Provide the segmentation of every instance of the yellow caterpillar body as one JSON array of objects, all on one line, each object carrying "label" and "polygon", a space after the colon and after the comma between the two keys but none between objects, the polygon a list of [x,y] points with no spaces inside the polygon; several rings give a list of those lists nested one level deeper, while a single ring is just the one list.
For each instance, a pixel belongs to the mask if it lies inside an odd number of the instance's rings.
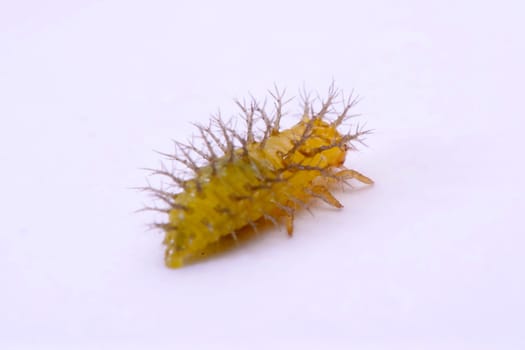
[{"label": "yellow caterpillar body", "polygon": [[[152,190],[155,195],[167,203],[167,208],[160,209],[168,214],[168,222],[157,225],[165,231],[165,261],[167,266],[174,268],[182,266],[186,258],[190,258],[221,238],[235,233],[248,225],[254,228],[262,221],[276,222],[284,218],[288,233],[293,233],[293,219],[295,211],[307,205],[311,199],[318,198],[335,207],[343,207],[329,191],[329,187],[352,178],[371,185],[372,180],[354,170],[343,168],[347,152],[354,148],[351,144],[367,132],[358,129],[354,132],[342,133],[336,129],[349,118],[348,111],[355,100],[346,100],[341,112],[330,120],[328,116],[333,114],[334,99],[338,96],[337,90],[331,88],[327,100],[323,102],[318,112],[314,112],[311,104],[306,99],[304,112],[300,121],[290,129],[280,130],[281,110],[283,105],[282,94],[272,94],[275,100],[275,112],[271,119],[255,100],[249,106],[239,103],[248,130],[241,134],[229,127],[228,123],[216,117],[208,127],[197,125],[203,144],[201,148],[177,143],[180,154],[167,156],[183,164],[192,171],[192,176],[184,179],[164,169],[154,172],[168,177],[180,190],[171,192],[167,191]],[[256,137],[254,129],[261,121],[264,127],[262,136]],[[200,163],[194,160],[191,151],[202,159]]]}]

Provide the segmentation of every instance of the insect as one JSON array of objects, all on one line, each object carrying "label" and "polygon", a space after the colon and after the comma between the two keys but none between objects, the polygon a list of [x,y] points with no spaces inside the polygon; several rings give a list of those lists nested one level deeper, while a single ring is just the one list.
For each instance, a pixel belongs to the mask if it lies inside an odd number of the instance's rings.
[{"label": "insect", "polygon": [[149,187],[145,188],[163,202],[164,206],[160,208],[147,208],[167,213],[167,221],[153,225],[164,230],[165,262],[168,267],[175,268],[183,266],[186,260],[198,254],[208,246],[230,235],[236,238],[236,232],[249,226],[254,230],[264,222],[284,223],[289,236],[293,233],[294,214],[317,198],[336,208],[341,208],[342,204],[333,196],[330,190],[334,185],[343,185],[352,178],[366,184],[373,184],[372,180],[355,170],[343,167],[347,152],[355,149],[354,142],[361,142],[363,136],[370,132],[357,127],[345,133],[339,130],[353,115],[348,113],[357,101],[351,95],[348,99],[332,84],[325,100],[312,100],[305,94],[299,121],[290,128],[282,129],[281,124],[285,115],[283,108],[290,100],[285,101],[285,91],[270,91],[273,107],[271,112],[253,98],[249,103],[237,101],[245,128],[244,132],[237,131],[231,120],[227,121],[218,116],[213,117],[207,125],[195,124],[198,134],[188,143],[175,142],[176,151],[172,154],[160,153],[167,158],[182,165],[183,171],[169,170],[164,166],[151,173],[165,177],[168,187],[160,189]]}]

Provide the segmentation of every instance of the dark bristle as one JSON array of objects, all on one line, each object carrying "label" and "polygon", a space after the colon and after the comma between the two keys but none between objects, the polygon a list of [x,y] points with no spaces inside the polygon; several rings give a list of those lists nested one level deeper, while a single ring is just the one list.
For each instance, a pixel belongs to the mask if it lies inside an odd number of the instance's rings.
[{"label": "dark bristle", "polygon": [[287,164],[285,171],[321,171],[325,169],[327,168],[325,168],[316,166],[297,164],[298,163]]},{"label": "dark bristle", "polygon": [[247,129],[246,143],[251,143],[255,142],[255,136],[253,132],[254,121],[255,105],[253,102],[248,108],[245,103],[241,103],[238,99],[235,102],[239,108],[240,108],[243,113],[242,116],[246,123]]},{"label": "dark bristle", "polygon": [[272,184],[270,183],[265,183],[257,185],[253,185],[247,184],[245,187],[246,189],[250,191],[255,191],[271,189],[272,188]]},{"label": "dark bristle", "polygon": [[290,155],[291,155],[297,151],[309,138],[313,129],[315,119],[311,118],[313,119],[309,119],[305,126],[305,128],[302,134],[301,135],[299,140],[295,141],[292,147],[284,156],[285,158]]},{"label": "dark bristle", "polygon": [[183,158],[175,154],[169,154],[157,151],[155,152],[167,158],[168,159],[175,161],[185,166],[186,168],[191,169],[193,170],[195,167],[190,160],[186,159]]},{"label": "dark bristle", "polygon": [[263,218],[266,220],[271,222],[275,227],[279,227],[279,225],[276,218],[272,215],[265,213],[264,215],[263,213]]},{"label": "dark bristle", "polygon": [[283,106],[290,102],[293,98],[286,101],[282,101],[286,94],[286,88],[281,91],[274,85],[274,91],[269,91],[269,93],[272,97],[274,101],[275,115],[273,122],[273,127],[272,134],[277,134],[280,130],[280,123],[283,116]]},{"label": "dark bristle", "polygon": [[250,200],[254,199],[250,196],[248,195],[237,195],[231,194],[230,196],[229,194],[229,198],[234,201]]},{"label": "dark bristle", "polygon": [[200,168],[197,163],[191,156],[189,152],[191,148],[191,146],[189,146],[183,143],[173,140],[175,141],[173,141],[177,149],[178,150],[182,153],[185,158],[177,157],[175,155],[171,156],[176,160],[184,164],[196,174],[198,174]]},{"label": "dark bristle", "polygon": [[335,83],[334,85],[333,81],[329,88],[327,100],[323,102],[321,108],[316,114],[312,114],[312,119],[322,119],[330,110],[330,109],[333,105],[333,101],[335,97],[339,94],[338,90],[335,87]]},{"label": "dark bristle", "polygon": [[158,175],[162,176],[167,177],[173,181],[173,183],[182,188],[184,188],[184,186],[186,182],[186,180],[176,176],[172,173],[168,171],[164,168],[160,169],[148,169],[151,170],[152,175]]},{"label": "dark bristle", "polygon": [[161,229],[165,231],[175,231],[179,228],[178,227],[173,225],[170,223],[153,223],[151,226],[156,229]]},{"label": "dark bristle", "polygon": [[265,146],[268,139],[272,134],[272,122],[271,118],[269,118],[264,108],[264,105],[263,107],[257,106],[256,109],[260,115],[265,125],[265,127],[262,139],[259,144],[259,149],[264,149]]},{"label": "dark bristle", "polygon": [[233,137],[228,131],[228,127],[227,127],[225,122],[218,116],[216,119],[217,126],[218,126],[223,136],[224,140],[226,144],[225,152],[224,152],[227,159],[231,162],[234,160],[235,156],[235,152],[234,145],[232,137]]},{"label": "dark bristle", "polygon": [[158,212],[166,214],[170,212],[172,210],[168,208],[161,208],[146,206],[144,206],[144,207],[135,211],[136,212],[144,212],[149,211]]},{"label": "dark bristle", "polygon": [[208,163],[209,163],[215,160],[216,158],[211,153],[207,153],[198,148],[195,144],[194,141],[190,141],[187,146],[191,151],[195,153]]},{"label": "dark bristle", "polygon": [[[214,133],[211,128],[212,124],[209,125],[209,126],[205,128],[203,126],[202,131],[205,132],[210,137],[224,154],[227,152],[227,147]],[[212,119],[212,121],[214,120],[216,119]]]},{"label": "dark bristle", "polygon": [[169,206],[171,207],[173,204],[173,195],[170,193],[166,192],[162,190],[151,187],[144,188],[144,190],[151,193],[150,194],[155,198],[159,199],[164,202]]},{"label": "dark bristle", "polygon": [[232,214],[230,209],[229,208],[218,205],[213,208],[217,213],[221,214],[225,214],[231,216]]},{"label": "dark bristle", "polygon": [[243,137],[236,131],[233,129],[229,128],[227,129],[231,134],[232,136],[240,142],[242,150],[243,150],[243,156],[246,157],[248,156],[248,147],[247,149],[248,142],[247,138]]},{"label": "dark bristle", "polygon": [[217,155],[208,138],[207,138],[205,129],[203,126],[196,124],[194,124],[198,129],[202,139],[204,142],[211,158],[213,159],[217,159]]},{"label": "dark bristle", "polygon": [[359,96],[354,96],[354,91],[352,90],[348,99],[345,99],[343,93],[341,93],[342,97],[342,102],[344,106],[343,110],[342,111],[338,116],[332,123],[333,127],[337,127],[340,125],[345,121],[353,117],[358,116],[358,114],[354,114],[350,115],[348,114],[349,110],[359,103]]}]

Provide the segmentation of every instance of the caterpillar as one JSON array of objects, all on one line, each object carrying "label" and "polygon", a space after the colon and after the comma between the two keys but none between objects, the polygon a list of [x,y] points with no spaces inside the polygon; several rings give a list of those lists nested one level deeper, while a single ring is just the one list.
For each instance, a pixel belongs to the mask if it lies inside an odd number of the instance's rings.
[{"label": "caterpillar", "polygon": [[[182,267],[185,262],[225,237],[236,237],[236,233],[248,227],[256,231],[258,226],[268,221],[277,225],[284,222],[288,235],[292,236],[294,216],[297,211],[308,206],[312,200],[319,199],[336,208],[344,207],[330,191],[333,186],[348,184],[348,180],[355,179],[365,184],[373,184],[372,180],[355,170],[343,167],[347,152],[356,149],[355,142],[362,142],[363,136],[371,132],[358,127],[347,132],[337,130],[354,115],[348,113],[358,100],[351,95],[347,98],[331,84],[326,100],[312,99],[304,93],[301,119],[289,129],[281,129],[281,123],[285,115],[283,108],[291,100],[285,100],[285,91],[269,91],[273,106],[271,114],[266,106],[253,98],[247,103],[236,100],[245,129],[244,133],[237,131],[232,120],[225,120],[219,115],[214,116],[208,124],[194,124],[198,132],[189,143],[174,142],[176,151],[172,154],[158,152],[168,159],[182,165],[183,170],[169,170],[163,164],[160,169],[148,169],[153,174],[162,176],[167,179],[167,188],[154,188],[150,186],[143,188],[164,203],[164,207],[144,208],[163,212],[167,217],[167,221],[152,225],[164,231],[165,263],[170,268]],[[200,140],[200,145],[196,145],[195,139]]]}]

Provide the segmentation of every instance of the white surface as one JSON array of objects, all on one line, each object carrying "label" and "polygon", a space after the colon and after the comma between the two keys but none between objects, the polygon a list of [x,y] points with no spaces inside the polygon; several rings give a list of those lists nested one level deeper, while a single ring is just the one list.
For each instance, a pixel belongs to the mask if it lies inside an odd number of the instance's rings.
[{"label": "white surface", "polygon": [[[213,347],[228,349],[244,345],[250,348],[419,349],[521,349],[525,348],[524,160],[524,9],[520,1],[347,1],[250,3],[229,1],[185,2],[163,1],[138,2],[116,1],[3,1],[0,5],[0,210],[0,348],[183,348]],[[145,185],[145,174],[137,168],[158,166],[158,157],[151,149],[171,151],[170,139],[186,139],[193,131],[190,121],[205,121],[219,106],[225,116],[233,112],[232,98],[261,94],[275,83],[294,92],[304,85],[323,94],[332,78],[345,90],[355,89],[364,99],[357,109],[376,133],[368,138],[369,147],[349,157],[350,165],[377,180],[373,189],[336,194],[346,206],[341,212],[319,208],[297,220],[295,238],[288,240],[284,231],[268,230],[260,242],[215,259],[178,270],[164,268],[161,235],[144,230],[151,217],[132,213],[148,199],[127,188]]]}]

